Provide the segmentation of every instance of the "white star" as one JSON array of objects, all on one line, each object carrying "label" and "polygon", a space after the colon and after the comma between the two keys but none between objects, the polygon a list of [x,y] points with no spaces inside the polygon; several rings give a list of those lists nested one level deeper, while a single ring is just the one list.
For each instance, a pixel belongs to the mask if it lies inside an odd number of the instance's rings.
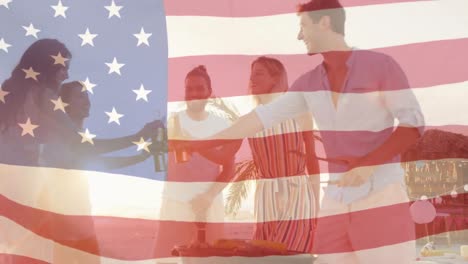
[{"label": "white star", "polygon": [[41,74],[39,72],[35,72],[32,67],[29,67],[29,69],[22,69],[25,74],[26,74],[25,79],[27,79],[31,78],[35,80],[36,81],[38,81],[37,76]]},{"label": "white star", "polygon": [[54,6],[51,6],[55,11],[54,17],[62,16],[62,17],[66,18],[66,14],[65,13],[69,7],[63,5],[61,1],[62,0],[59,0],[58,4]]},{"label": "white star", "polygon": [[133,92],[137,94],[136,102],[137,101],[141,99],[146,100],[144,101],[148,102],[148,97],[147,99],[148,94],[152,92],[151,90],[145,90],[145,89],[142,83],[140,87],[138,90],[133,90]]},{"label": "white star", "polygon": [[38,36],[37,38],[37,33],[41,31],[41,30],[34,28],[33,24],[31,22],[30,25],[28,27],[24,26],[23,27],[26,31],[25,37],[26,36],[32,36],[36,38],[37,40]]},{"label": "white star", "polygon": [[65,109],[69,104],[63,102],[61,98],[62,97],[58,97],[58,99],[56,100],[51,99],[51,101],[54,105],[54,111],[59,110],[60,110],[65,113],[66,113]]},{"label": "white star", "polygon": [[110,123],[114,122],[118,124],[119,126],[120,124],[120,120],[118,120],[124,116],[124,115],[117,113],[116,109],[113,106],[112,112],[104,112],[109,116],[109,120],[108,123]]},{"label": "white star", "polygon": [[8,53],[8,48],[12,46],[12,45],[9,44],[4,41],[4,38],[1,38],[0,41],[0,49],[6,51],[4,52]]},{"label": "white star", "polygon": [[93,88],[97,85],[92,83],[91,83],[88,77],[87,76],[86,80],[81,82],[82,86],[83,86],[82,91],[82,92],[87,91],[91,93],[92,95],[93,93]]},{"label": "white star", "polygon": [[142,136],[140,139],[140,141],[136,142],[131,142],[136,145],[137,145],[137,151],[144,150],[147,152],[150,152],[148,148],[152,143],[150,142],[146,142]]},{"label": "white star", "polygon": [[8,4],[12,2],[12,0],[0,0],[0,5],[6,7],[8,10],[9,8]]},{"label": "white star", "polygon": [[120,18],[120,14],[119,12],[123,7],[124,6],[119,6],[115,5],[115,4],[114,0],[112,0],[112,2],[110,6],[105,6],[105,8],[109,11],[109,15],[108,17],[109,19],[115,15],[116,16]]},{"label": "white star", "polygon": [[60,52],[55,56],[53,55],[50,56],[54,59],[54,65],[59,64],[63,65],[65,68],[66,66],[65,62],[69,60],[69,59],[62,56]]},{"label": "white star", "polygon": [[22,128],[22,132],[21,136],[24,136],[28,134],[34,137],[34,129],[35,129],[40,126],[32,124],[30,118],[27,118],[27,119],[26,123],[18,123],[18,125]]},{"label": "white star", "polygon": [[115,56],[112,62],[113,63],[105,63],[109,68],[109,70],[108,74],[114,73],[114,72],[118,74],[119,75],[121,75],[120,69],[124,66],[126,65],[118,63],[117,58],[116,60]]},{"label": "white star", "polygon": [[94,41],[93,43],[94,38],[98,36],[98,34],[91,34],[89,30],[89,28],[87,28],[85,33],[83,34],[78,34],[78,36],[82,39],[82,43],[81,46],[88,44],[94,47]]},{"label": "white star", "polygon": [[9,93],[10,92],[4,91],[4,90],[0,88],[0,102],[5,103],[5,98]]},{"label": "white star", "polygon": [[79,134],[82,138],[81,144],[82,143],[88,142],[93,145],[94,145],[93,139],[97,136],[95,135],[90,133],[90,132],[87,128],[84,133],[82,132],[78,132]]},{"label": "white star", "polygon": [[145,32],[143,26],[140,31],[140,33],[134,34],[133,34],[138,40],[137,46],[140,46],[142,44],[146,44],[144,45],[150,46],[149,42],[148,41],[149,37],[152,36],[152,33],[147,33]]}]

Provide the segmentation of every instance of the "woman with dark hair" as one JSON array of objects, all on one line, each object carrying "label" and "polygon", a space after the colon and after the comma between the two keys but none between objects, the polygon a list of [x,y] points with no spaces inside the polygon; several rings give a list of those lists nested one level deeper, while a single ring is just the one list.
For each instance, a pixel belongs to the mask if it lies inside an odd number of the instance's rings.
[{"label": "woman with dark hair", "polygon": [[[144,161],[152,155],[149,151],[142,151],[141,154],[130,156],[115,156],[93,155],[79,156],[73,149],[69,147],[67,142],[64,142],[62,138],[58,138],[50,140],[41,147],[40,164],[44,166],[69,169],[81,169],[102,168],[108,170],[116,169],[134,165]],[[64,110],[71,120],[79,129],[83,129],[83,125],[85,120],[89,115],[91,107],[91,103],[87,92],[83,91],[81,82],[77,81],[65,83],[61,86],[59,94],[61,99],[67,106]]]},{"label": "woman with dark hair", "polygon": [[[222,183],[232,176],[234,160],[234,155],[239,146],[224,145],[219,148],[207,150],[200,149],[193,153],[186,159],[176,153],[169,153],[167,181],[164,186],[163,195],[159,219],[164,220],[159,222],[155,250],[155,258],[169,257],[174,246],[187,245],[192,242],[196,241],[201,244],[214,241],[223,237],[223,232],[224,210],[222,192]],[[191,141],[209,136],[218,132],[229,126],[228,121],[206,110],[208,100],[212,95],[211,79],[205,67],[201,65],[191,70],[184,79],[185,91],[186,110],[174,113],[170,117],[168,123],[168,135],[169,139],[187,140]],[[175,226],[171,221],[183,221],[198,222],[216,222],[220,224],[201,225],[189,224]],[[204,208],[194,208],[192,204],[197,204],[197,200],[209,201]],[[231,158],[219,158],[226,155]]]},{"label": "woman with dark hair", "polygon": [[[33,130],[32,134],[24,135],[20,124],[27,123],[28,119],[34,125],[40,124],[41,118],[41,109],[44,99],[58,92],[61,82],[68,78],[68,62],[71,57],[71,53],[63,44],[56,40],[50,39],[42,39],[34,43],[25,51],[18,64],[14,69],[10,78],[5,81],[2,86],[2,90],[8,93],[5,99],[5,103],[0,104],[0,145],[2,150],[0,153],[0,162],[3,163],[34,166],[38,164],[39,144],[45,135],[46,126],[42,125]],[[61,57],[58,62],[55,58]]]},{"label": "woman with dark hair", "polygon": [[[311,252],[315,218],[318,210],[319,188],[319,174],[318,162],[315,158],[314,136],[312,130],[312,119],[308,116],[300,116],[295,119],[291,119],[257,133],[254,137],[249,138],[249,143],[257,170],[259,178],[256,185],[254,213],[257,221],[254,238],[260,240],[279,242],[286,244],[289,250],[301,252]],[[262,56],[252,62],[249,89],[257,105],[269,103],[288,90],[287,73],[282,63],[278,59]]]},{"label": "woman with dark hair", "polygon": [[[28,176],[28,180],[19,182],[10,180],[4,176],[21,167],[5,165],[39,166],[40,146],[59,139],[67,143],[67,147],[73,150],[77,156],[83,157],[96,155],[121,149],[132,146],[132,142],[142,138],[150,138],[162,124],[155,122],[147,124],[144,128],[134,135],[119,138],[94,140],[94,145],[82,143],[82,138],[79,133],[80,129],[70,118],[67,114],[61,111],[55,111],[53,101],[58,102],[61,83],[68,78],[68,69],[71,58],[71,54],[64,44],[54,39],[41,39],[32,44],[24,53],[11,75],[2,85],[2,90],[6,92],[5,102],[0,104],[0,185],[12,195],[31,206],[39,208],[50,207],[55,208],[55,201],[50,201],[50,197],[61,198],[50,194],[61,188],[59,184],[54,185],[48,184],[48,177],[53,176],[32,168],[26,168],[22,172]],[[51,220],[47,217],[39,219],[34,219],[34,226],[28,227],[35,230],[52,230],[50,239],[74,248],[86,248],[90,252],[98,255],[97,241],[94,234],[83,234],[75,230],[73,223],[57,219]],[[67,263],[76,258],[64,252],[76,252],[72,250],[62,250],[63,246],[54,247],[54,263]],[[27,243],[32,235],[7,237],[3,240],[7,247],[15,248]],[[99,263],[99,258],[95,256],[80,261],[86,263]],[[47,250],[38,248],[36,252],[48,255]],[[92,227],[92,218],[87,221],[81,221],[80,224],[87,223]],[[68,228],[72,233],[65,233],[63,227]],[[57,186],[52,190],[44,187]],[[0,195],[9,196],[4,193]]]},{"label": "woman with dark hair", "polygon": [[147,124],[144,129],[133,135],[114,139],[94,139],[94,145],[82,144],[82,137],[78,134],[80,130],[63,111],[54,111],[54,106],[50,100],[57,100],[61,83],[68,78],[68,69],[71,58],[71,54],[64,44],[54,39],[41,39],[32,44],[24,53],[19,63],[12,72],[11,77],[2,84],[2,90],[8,93],[3,104],[0,104],[0,154],[0,163],[30,166],[38,166],[39,145],[55,137],[62,137],[79,155],[97,154],[109,152],[132,146],[132,141],[138,141],[139,137],[149,138],[154,131],[163,124],[155,122]]}]

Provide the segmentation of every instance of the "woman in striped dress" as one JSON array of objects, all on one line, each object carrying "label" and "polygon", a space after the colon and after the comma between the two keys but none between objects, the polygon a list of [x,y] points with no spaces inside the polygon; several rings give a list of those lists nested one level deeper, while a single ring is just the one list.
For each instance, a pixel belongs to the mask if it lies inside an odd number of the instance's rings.
[{"label": "woman in striped dress", "polygon": [[[280,242],[286,244],[289,250],[303,252],[311,252],[315,219],[318,209],[319,187],[318,162],[315,158],[314,136],[312,130],[312,118],[308,115],[286,121],[273,127],[259,132],[253,138],[249,138],[249,143],[257,170],[260,177],[256,183],[255,204],[255,215],[257,222],[255,230],[254,239]],[[287,74],[283,65],[279,60],[267,57],[260,57],[251,64],[250,89],[256,104],[266,104],[288,90]]]}]

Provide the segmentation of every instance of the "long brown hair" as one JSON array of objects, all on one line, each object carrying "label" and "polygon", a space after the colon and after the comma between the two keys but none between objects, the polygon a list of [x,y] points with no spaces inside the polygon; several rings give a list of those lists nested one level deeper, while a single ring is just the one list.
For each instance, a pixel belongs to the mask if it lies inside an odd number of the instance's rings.
[{"label": "long brown hair", "polygon": [[[43,89],[52,83],[56,76],[57,71],[63,66],[59,64],[55,65],[52,56],[56,56],[59,52],[64,57],[71,58],[71,54],[64,44],[54,39],[42,39],[35,42],[25,51],[16,67],[15,67],[10,76],[2,85],[2,90],[9,92],[7,96],[4,104],[0,104],[0,133],[8,127],[18,123],[16,119],[19,113],[24,105],[27,95],[35,85]],[[22,69],[29,69],[31,66],[34,71],[41,73],[37,77],[37,81],[30,79],[25,79],[25,74]]]}]

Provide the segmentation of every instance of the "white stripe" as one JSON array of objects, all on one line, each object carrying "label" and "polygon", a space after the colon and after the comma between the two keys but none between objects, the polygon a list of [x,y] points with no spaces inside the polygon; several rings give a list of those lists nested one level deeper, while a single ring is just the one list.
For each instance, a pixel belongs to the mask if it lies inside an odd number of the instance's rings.
[{"label": "white stripe", "polygon": [[[238,54],[247,55],[270,54],[302,54],[306,52],[304,44],[297,40],[299,21],[296,14],[284,14],[275,16],[234,18],[218,17],[190,16],[167,16],[167,23],[169,58],[199,55],[231,55]],[[347,40],[350,45],[364,49],[369,49],[440,40],[463,38],[468,37],[468,2],[464,0],[445,0],[441,1],[423,1],[393,4],[372,5],[346,8],[347,16],[346,32]]]},{"label": "white stripe", "polygon": [[[465,102],[468,97],[468,81],[464,82],[434,86],[430,87],[413,89],[415,95],[419,104],[424,117],[426,126],[434,126],[455,125],[468,126],[468,115],[461,113],[468,113],[468,104]],[[251,102],[251,96],[237,96],[237,97],[222,98],[228,101],[244,113],[251,111],[252,107]],[[322,130],[341,131],[363,130],[363,127],[337,127],[321,128]],[[183,102],[168,102],[168,112],[175,111],[184,103]],[[359,99],[359,97],[365,97],[372,93],[364,94],[347,94],[348,101]],[[308,94],[317,93],[328,93],[328,91],[321,91],[317,92],[307,92]],[[396,93],[400,93],[400,91],[387,91],[388,94]],[[372,130],[379,131],[387,127],[380,127]]]},{"label": "white stripe", "polygon": [[[68,264],[95,263],[90,261],[90,259],[95,260],[95,256],[88,253],[61,245],[37,235],[7,219],[0,217],[0,226],[5,229],[0,229],[0,235],[9,236],[10,241],[13,242],[15,238],[22,237],[27,239],[26,243],[16,244],[10,244],[5,240],[0,240],[0,253],[24,256],[52,263],[53,247],[56,246],[55,250],[61,250],[62,255],[64,252],[69,258]],[[311,257],[307,255],[296,255],[294,256],[279,256],[257,257],[217,257],[195,258],[179,258],[175,257],[171,258],[166,258],[129,261],[103,257],[100,258],[102,264],[152,264],[157,263],[164,264],[199,263],[194,261],[206,264],[217,264],[221,263],[230,264],[256,264],[295,263],[297,260]],[[153,248],[149,244],[148,249]]]},{"label": "white stripe", "polygon": [[[59,244],[51,240],[42,237],[30,231],[10,220],[0,216],[0,235],[2,238],[0,241],[0,253],[23,256],[51,263],[58,263],[53,261],[53,255],[60,251],[60,254],[66,256],[67,264],[91,263],[95,263],[97,257],[95,255]],[[137,264],[144,264],[155,263],[155,260],[147,260],[135,261],[121,260],[103,257],[99,257],[102,264],[122,264],[126,263]]]},{"label": "white stripe", "polygon": [[[0,165],[0,193],[13,201],[35,208],[62,214],[73,215],[84,215],[109,216],[155,220],[195,221],[195,217],[186,217],[191,213],[183,212],[173,212],[171,217],[163,219],[159,218],[159,207],[161,203],[163,184],[179,186],[181,190],[187,187],[196,188],[214,183],[180,183],[172,182],[168,183],[140,178],[107,173],[41,168],[35,168],[6,165]],[[77,198],[76,193],[87,193],[79,189],[73,190],[77,183],[88,182],[90,186],[90,198],[83,196]],[[241,220],[225,219],[226,223],[249,222],[256,222],[253,216]],[[50,195],[53,199],[46,202],[41,199],[39,189]],[[207,218],[206,222],[219,222],[219,220]],[[58,196],[54,196],[57,189],[63,190]],[[92,210],[87,206],[91,200]],[[392,163],[381,166],[394,166]],[[271,181],[266,178],[258,181]],[[464,192],[462,187],[459,193]]]}]

